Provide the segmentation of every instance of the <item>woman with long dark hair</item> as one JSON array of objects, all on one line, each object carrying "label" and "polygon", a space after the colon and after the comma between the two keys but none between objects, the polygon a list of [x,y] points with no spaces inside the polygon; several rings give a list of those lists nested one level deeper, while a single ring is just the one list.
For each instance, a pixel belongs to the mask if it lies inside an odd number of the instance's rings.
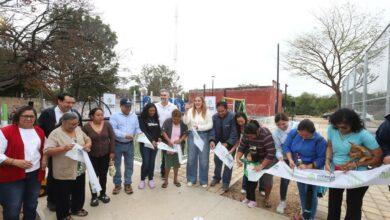
[{"label": "woman with long dark hair", "polygon": [[99,205],[99,200],[105,203],[110,203],[110,198],[106,194],[106,189],[107,175],[110,161],[113,161],[115,154],[115,134],[111,125],[109,122],[104,121],[104,113],[102,108],[97,107],[93,109],[89,112],[89,117],[91,121],[83,126],[82,130],[91,138],[92,142],[91,150],[89,153],[90,159],[100,183],[102,189],[99,196],[95,193],[91,192],[92,194],[90,205],[94,207]]},{"label": "woman with long dark hair", "polygon": [[[373,135],[368,132],[364,127],[364,124],[362,120],[356,112],[347,108],[342,108],[333,113],[330,118],[331,125],[328,128],[328,141],[325,165],[325,169],[329,171],[334,170],[341,170],[345,171],[354,170],[367,170],[369,166],[376,166],[381,164],[382,151],[379,146]],[[364,196],[368,188],[367,186],[351,189],[347,189],[347,194],[346,199],[347,207],[345,219],[352,220],[357,220],[361,219],[361,210]],[[336,220],[340,219],[342,201],[344,189],[339,189],[329,188],[328,220]],[[349,155],[352,144],[363,146],[367,149],[365,153],[373,155],[372,159],[361,162],[357,161],[352,161]]]},{"label": "woman with long dark hair", "polygon": [[157,151],[157,144],[160,140],[161,134],[161,130],[159,122],[159,118],[155,104],[149,103],[144,107],[142,112],[139,118],[139,123],[141,131],[143,132],[153,146],[147,146],[143,143],[140,143],[140,150],[142,159],[141,172],[141,181],[139,185],[139,189],[145,189],[145,180],[148,176],[148,184],[151,189],[155,188],[155,183],[153,179],[154,173],[155,162]]}]

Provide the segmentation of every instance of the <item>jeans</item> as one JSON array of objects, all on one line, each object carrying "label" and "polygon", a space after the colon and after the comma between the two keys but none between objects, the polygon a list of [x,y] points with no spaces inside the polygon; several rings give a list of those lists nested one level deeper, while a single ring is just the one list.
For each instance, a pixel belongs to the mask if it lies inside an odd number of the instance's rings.
[{"label": "jeans", "polygon": [[[280,197],[281,201],[285,201],[286,199],[288,188],[288,187],[290,180],[282,178],[281,177],[280,186]],[[289,160],[285,160],[286,163],[289,164],[288,161]]]},{"label": "jeans", "polygon": [[[93,166],[94,170],[96,174],[99,179],[99,182],[102,188],[100,195],[104,195],[106,194],[106,190],[107,176],[110,158],[108,153],[107,155],[100,157],[92,157],[91,155],[90,159]],[[97,193],[93,193],[91,190],[92,198],[96,198],[97,197]]]},{"label": "jeans", "polygon": [[134,157],[134,149],[133,142],[132,142],[125,144],[116,142],[115,149],[115,160],[114,164],[116,169],[116,171],[115,175],[113,179],[114,184],[117,186],[122,184],[121,169],[122,155],[124,158],[125,171],[124,174],[124,183],[125,185],[129,185],[133,182],[131,178],[133,173]]},{"label": "jeans", "polygon": [[[225,165],[223,163],[215,154],[214,156],[214,161],[215,165],[214,174],[213,180],[214,179],[218,181],[222,180],[223,185],[225,185],[229,186],[231,180],[233,168],[231,169],[230,169]],[[222,168],[223,166],[223,170],[222,179],[221,177]],[[234,152],[233,154],[233,159],[234,157]]]},{"label": "jeans", "polygon": [[[363,202],[363,198],[365,194],[369,187],[359,187],[361,188],[347,189],[347,193],[346,198],[347,207],[345,219],[348,220],[361,220],[361,211]],[[340,220],[342,202],[344,189],[339,189],[329,188],[328,216],[327,220]]]},{"label": "jeans", "polygon": [[54,185],[56,189],[56,213],[57,219],[62,219],[68,217],[70,211],[73,213],[77,212],[83,209],[84,204],[85,200],[85,173],[76,178],[75,180],[60,180],[54,179]]},{"label": "jeans", "polygon": [[194,142],[194,137],[193,132],[190,132],[188,139],[188,150],[187,173],[187,181],[194,184],[197,182],[198,170],[198,163],[199,165],[199,181],[201,185],[209,184],[208,183],[209,158],[210,149],[209,146],[209,141],[208,132],[198,132],[200,137],[204,142],[203,152],[201,152]]},{"label": "jeans", "polygon": [[154,175],[155,163],[157,153],[157,149],[153,149],[146,147],[145,147],[143,143],[140,143],[140,151],[142,159],[141,172],[141,181],[144,181],[147,176],[149,180],[153,180]]},{"label": "jeans", "polygon": [[0,203],[3,208],[3,216],[4,220],[19,220],[19,217],[22,206],[23,205],[24,220],[35,220],[36,216],[36,211],[38,203],[38,199],[41,185],[37,178],[38,171],[32,171],[34,172],[26,173],[25,179],[13,182],[7,183],[0,183]]},{"label": "jeans", "polygon": [[[313,185],[306,184],[298,182],[297,184],[300,198],[302,211],[305,212],[306,208],[306,202],[309,196],[311,196],[311,208],[307,211],[310,211],[311,215],[310,219],[315,219],[318,201],[317,194],[317,187]],[[309,186],[312,187],[312,191],[311,195],[309,195],[308,190]]]}]

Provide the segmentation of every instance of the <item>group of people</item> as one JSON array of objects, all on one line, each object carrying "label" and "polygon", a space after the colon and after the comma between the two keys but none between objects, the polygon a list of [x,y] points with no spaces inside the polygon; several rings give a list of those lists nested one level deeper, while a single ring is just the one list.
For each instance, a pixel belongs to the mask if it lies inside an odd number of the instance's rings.
[{"label": "group of people", "polygon": [[[92,197],[90,203],[93,208],[101,203],[110,203],[106,188],[109,166],[115,166],[113,195],[121,193],[123,183],[124,193],[133,194],[132,181],[134,158],[134,143],[136,135],[143,133],[150,142],[151,146],[140,142],[140,151],[142,159],[141,174],[138,189],[155,188],[154,173],[158,145],[161,141],[172,148],[179,146],[183,151],[186,141],[188,146],[186,174],[188,187],[198,184],[204,188],[215,186],[221,182],[223,190],[228,191],[232,175],[232,169],[225,165],[220,158],[214,156],[214,174],[210,182],[208,178],[210,150],[214,149],[219,143],[227,149],[239,166],[252,167],[257,171],[269,168],[278,161],[283,161],[294,169],[324,169],[328,171],[339,170],[367,170],[368,168],[390,163],[390,116],[386,116],[386,120],[378,129],[376,138],[366,130],[358,114],[352,110],[344,108],[338,110],[331,116],[326,140],[318,133],[312,121],[305,119],[298,123],[291,121],[285,114],[280,113],[275,116],[276,130],[272,132],[255,120],[249,120],[244,113],[233,113],[229,111],[227,103],[222,101],[217,104],[217,112],[213,116],[208,109],[203,97],[195,97],[193,105],[187,106],[184,115],[169,100],[168,90],[160,90],[161,102],[146,104],[139,117],[132,111],[132,101],[124,98],[120,100],[120,111],[112,115],[108,121],[104,121],[104,111],[100,108],[94,108],[89,112],[90,121],[83,125],[80,114],[72,108],[76,100],[69,94],[58,95],[58,104],[54,107],[44,110],[39,117],[32,106],[21,107],[14,113],[13,124],[0,129],[0,203],[3,207],[3,216],[5,220],[18,219],[23,205],[23,219],[35,219],[41,182],[44,178],[47,169],[47,207],[56,213],[57,219],[72,219],[72,215],[81,217],[89,215],[83,207],[85,202],[86,167],[84,163],[73,160],[65,154],[77,146],[88,153],[102,189],[99,193],[91,190]],[[273,184],[273,175],[265,174],[256,182],[249,181],[245,168],[241,193],[247,194],[242,202],[249,207],[257,207],[256,196],[257,184],[264,197],[264,204],[267,208],[271,207],[270,196]],[[293,218],[300,219],[315,219],[319,187],[297,182],[302,213],[297,213]],[[182,186],[177,177],[180,165],[178,153],[170,151],[162,151],[161,176],[164,180],[162,188],[168,187],[168,178],[171,168],[174,173],[173,184],[177,187]],[[368,187],[361,187],[347,190],[347,210],[345,219],[361,219],[361,210],[363,199]],[[328,220],[340,219],[343,194],[344,189],[329,189]],[[350,162],[349,153],[352,143],[366,147],[372,159],[362,162],[356,161]],[[277,208],[278,213],[284,213],[289,180],[282,178],[280,186],[280,202]],[[124,172],[123,179],[121,169],[123,157]],[[200,138],[205,146],[198,146]]]}]

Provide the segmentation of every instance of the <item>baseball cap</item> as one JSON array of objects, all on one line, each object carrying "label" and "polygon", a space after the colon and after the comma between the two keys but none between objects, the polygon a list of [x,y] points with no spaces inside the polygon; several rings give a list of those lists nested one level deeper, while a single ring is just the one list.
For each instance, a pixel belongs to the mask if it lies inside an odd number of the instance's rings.
[{"label": "baseball cap", "polygon": [[122,98],[121,97],[120,102],[121,107],[123,105],[127,107],[131,107],[132,103],[132,101],[128,99],[124,98]]}]

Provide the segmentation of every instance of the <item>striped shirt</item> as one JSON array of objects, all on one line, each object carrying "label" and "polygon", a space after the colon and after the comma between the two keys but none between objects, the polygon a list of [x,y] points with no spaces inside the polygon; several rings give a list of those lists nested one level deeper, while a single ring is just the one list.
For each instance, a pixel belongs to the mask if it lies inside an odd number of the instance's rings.
[{"label": "striped shirt", "polygon": [[265,159],[272,160],[276,159],[275,158],[276,151],[274,141],[272,135],[272,133],[266,128],[260,127],[259,130],[259,135],[254,139],[248,139],[246,135],[244,134],[242,138],[240,143],[240,147],[238,149],[239,152],[244,153],[244,154],[248,152],[251,146],[255,146],[256,147],[258,159],[261,161]]}]

